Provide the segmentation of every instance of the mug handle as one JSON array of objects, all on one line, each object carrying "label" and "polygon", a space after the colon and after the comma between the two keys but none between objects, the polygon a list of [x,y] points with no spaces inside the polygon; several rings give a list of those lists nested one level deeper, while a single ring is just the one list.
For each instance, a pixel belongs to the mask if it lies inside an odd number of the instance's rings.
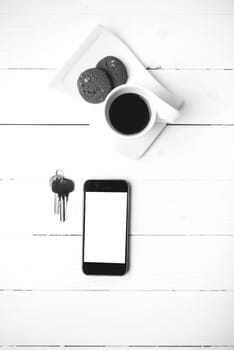
[{"label": "mug handle", "polygon": [[178,109],[174,107],[167,103],[156,95],[155,96],[155,101],[154,99],[155,108],[157,112],[158,116],[157,121],[159,123],[174,123],[177,119],[180,113],[180,109],[182,105],[181,103],[181,105]]},{"label": "mug handle", "polygon": [[154,84],[148,84],[150,83],[144,85],[156,96],[155,103],[155,107],[158,114],[158,122],[165,123],[171,123],[175,122],[179,115],[180,110],[183,105],[183,100],[179,97],[170,91],[162,85],[155,79],[153,83]]}]

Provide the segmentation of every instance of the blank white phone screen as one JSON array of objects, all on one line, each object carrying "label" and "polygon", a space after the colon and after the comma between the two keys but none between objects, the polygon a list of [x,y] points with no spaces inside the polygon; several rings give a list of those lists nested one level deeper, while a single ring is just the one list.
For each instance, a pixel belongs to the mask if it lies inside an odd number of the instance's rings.
[{"label": "blank white phone screen", "polygon": [[127,210],[127,192],[86,192],[85,209],[85,228],[84,251],[84,261],[87,262],[110,263],[125,263],[126,230]]}]

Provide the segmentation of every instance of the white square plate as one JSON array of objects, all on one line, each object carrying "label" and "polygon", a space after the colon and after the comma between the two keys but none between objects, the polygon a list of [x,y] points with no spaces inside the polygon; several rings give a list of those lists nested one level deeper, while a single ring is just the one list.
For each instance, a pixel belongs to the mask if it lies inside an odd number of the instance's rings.
[{"label": "white square plate", "polygon": [[178,115],[178,111],[182,104],[181,100],[164,87],[147,71],[143,65],[127,45],[117,36],[105,27],[98,25],[90,34],[79,48],[64,65],[57,74],[51,83],[51,87],[73,96],[80,102],[83,109],[85,104],[91,115],[95,114],[95,119],[97,122],[97,132],[102,132],[102,127],[104,120],[104,103],[97,105],[93,105],[85,102],[78,92],[77,85],[77,80],[80,74],[85,70],[96,66],[97,62],[105,56],[115,56],[121,60],[125,65],[128,73],[128,79],[127,83],[144,86],[154,92],[161,101],[158,111],[158,115],[160,122],[154,133],[148,137],[140,138],[136,138],[129,140],[117,137],[111,140],[114,144],[116,149],[128,157],[136,159],[140,157],[149,147],[165,127],[167,122],[174,122]]}]

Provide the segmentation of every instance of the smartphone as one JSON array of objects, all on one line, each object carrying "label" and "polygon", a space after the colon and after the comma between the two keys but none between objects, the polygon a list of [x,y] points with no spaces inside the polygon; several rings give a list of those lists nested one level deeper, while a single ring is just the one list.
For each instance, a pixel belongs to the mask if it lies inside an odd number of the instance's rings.
[{"label": "smartphone", "polygon": [[84,200],[83,231],[83,241],[82,268],[84,273],[90,275],[122,275],[126,273],[128,269],[128,251],[129,217],[129,184],[123,180],[87,180],[84,185]]}]

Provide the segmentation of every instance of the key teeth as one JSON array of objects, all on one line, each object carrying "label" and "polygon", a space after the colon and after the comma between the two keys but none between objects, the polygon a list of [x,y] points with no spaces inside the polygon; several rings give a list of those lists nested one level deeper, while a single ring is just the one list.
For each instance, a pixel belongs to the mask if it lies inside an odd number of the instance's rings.
[{"label": "key teeth", "polygon": [[60,210],[60,202],[57,194],[55,192],[54,197],[54,214],[57,215],[59,214]]},{"label": "key teeth", "polygon": [[59,198],[58,194],[55,193],[54,196],[54,214],[57,215],[59,214],[60,216],[60,220],[61,222],[65,222],[67,217],[67,207],[68,199],[67,197],[61,198]]},{"label": "key teeth", "polygon": [[66,218],[66,212],[67,202],[66,197],[64,197],[60,199],[60,220],[61,222],[65,222]]}]

